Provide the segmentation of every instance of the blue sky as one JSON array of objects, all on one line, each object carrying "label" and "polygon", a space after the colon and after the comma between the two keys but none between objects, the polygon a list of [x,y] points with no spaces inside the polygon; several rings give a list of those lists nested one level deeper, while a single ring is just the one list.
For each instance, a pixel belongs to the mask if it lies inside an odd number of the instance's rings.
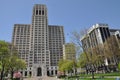
[{"label": "blue sky", "polygon": [[93,24],[98,23],[105,23],[109,24],[110,28],[120,29],[120,0],[0,0],[0,40],[4,40],[10,42],[11,42],[12,37],[12,33],[14,24],[31,24],[32,18],[32,11],[34,4],[46,4],[48,9],[48,20],[50,25],[63,25],[66,39],[66,42],[69,42],[69,35],[66,35],[74,31],[79,31],[92,26]]}]

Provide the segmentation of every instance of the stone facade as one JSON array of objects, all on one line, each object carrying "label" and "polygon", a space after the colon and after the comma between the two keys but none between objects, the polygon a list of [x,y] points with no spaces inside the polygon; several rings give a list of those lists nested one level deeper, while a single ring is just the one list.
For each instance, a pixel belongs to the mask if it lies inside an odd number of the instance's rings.
[{"label": "stone facade", "polygon": [[24,75],[22,76],[47,76],[56,75],[57,73],[57,69],[58,69],[57,65],[59,60],[63,57],[63,50],[62,45],[63,45],[65,41],[64,40],[64,31],[63,26],[53,25],[48,25],[48,21],[47,10],[46,6],[42,4],[35,4],[33,8],[32,20],[32,24],[15,24],[14,27],[13,34],[12,43],[16,46],[19,53],[19,56],[20,58],[25,60],[27,64],[27,68],[23,71],[20,72]]}]

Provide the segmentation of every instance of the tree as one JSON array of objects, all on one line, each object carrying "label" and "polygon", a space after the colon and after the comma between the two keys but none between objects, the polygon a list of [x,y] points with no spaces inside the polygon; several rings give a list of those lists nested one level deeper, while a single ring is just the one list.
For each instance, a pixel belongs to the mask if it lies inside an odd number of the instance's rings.
[{"label": "tree", "polygon": [[7,66],[8,57],[10,56],[9,51],[8,44],[4,41],[0,41],[0,55],[1,69],[1,80],[3,80],[4,72],[6,64]]},{"label": "tree", "polygon": [[13,79],[14,70],[15,71],[16,71],[26,68],[26,62],[24,60],[20,59],[16,56],[11,56],[9,59],[9,61],[7,65],[7,69],[10,71],[11,75],[11,79]]},{"label": "tree", "polygon": [[119,61],[118,68],[120,72],[120,63]]},{"label": "tree", "polygon": [[11,79],[13,79],[13,76],[14,72],[22,69],[26,68],[26,62],[18,57],[18,53],[15,46],[13,44],[9,43],[7,44],[9,44],[10,54],[11,55],[9,59],[7,67],[11,74]]},{"label": "tree", "polygon": [[[74,44],[76,44],[77,47],[79,47],[78,51],[75,52],[81,53],[80,52],[82,50],[85,55],[86,59],[88,63],[87,64],[90,68],[92,72],[92,79],[94,79],[94,71],[93,72],[92,64],[88,56],[89,54],[87,53],[87,51],[85,50],[85,45],[82,45],[82,44],[80,40],[83,37],[83,34],[85,34],[87,32],[87,30],[83,30],[83,31],[77,32],[77,31],[75,31],[71,33],[71,39],[72,39],[72,41]],[[87,69],[87,68],[86,68]],[[87,70],[86,71],[87,71]]]},{"label": "tree", "polygon": [[60,60],[58,64],[59,68],[59,72],[60,71],[64,72],[64,76],[66,72],[72,72],[73,70],[76,66],[76,65],[73,60]]},{"label": "tree", "polygon": [[105,58],[109,61],[109,65],[108,65],[110,69],[112,65],[114,67],[114,71],[116,67],[117,68],[120,58],[120,50],[119,45],[117,41],[115,36],[112,36],[110,37],[105,41],[104,46],[104,54]]},{"label": "tree", "polygon": [[82,32],[73,31],[72,33],[71,31],[71,37],[70,35],[71,39],[71,42],[74,43],[76,49],[76,53],[78,53],[75,55],[79,56],[83,48],[83,47],[80,41],[81,37],[82,36],[84,36],[80,33]]},{"label": "tree", "polygon": [[73,65],[72,61],[68,60],[67,59],[65,64],[64,62],[65,70],[66,71],[71,71],[73,67]]},{"label": "tree", "polygon": [[65,62],[62,58],[61,61],[60,59],[58,63],[59,69],[59,71],[64,71],[63,65]]},{"label": "tree", "polygon": [[23,60],[19,59],[17,50],[16,50],[15,46],[14,46],[10,43],[4,41],[0,41],[0,65],[1,75],[1,79],[0,80],[3,80],[3,76],[4,77],[6,73],[7,75],[10,71],[12,80],[13,78],[13,74],[15,70],[17,70],[24,69],[26,66],[26,62]]},{"label": "tree", "polygon": [[78,66],[82,68],[84,68],[86,66],[87,62],[85,53],[81,53],[79,58],[78,61]]},{"label": "tree", "polygon": [[82,52],[85,53],[86,58],[89,63],[89,60],[88,55],[84,47],[84,44],[83,46],[80,40],[82,37],[84,33],[85,35],[86,31],[87,30],[82,30],[84,31],[76,32],[78,31],[74,31],[71,33],[71,37],[72,43],[74,43],[76,47],[76,51],[78,55],[79,54]]},{"label": "tree", "polygon": [[98,45],[91,48],[92,54],[90,57],[92,58],[90,59],[93,65],[94,71],[97,71],[102,70],[102,72],[106,72],[106,68],[104,60],[105,60],[104,53],[104,46],[101,44]]}]

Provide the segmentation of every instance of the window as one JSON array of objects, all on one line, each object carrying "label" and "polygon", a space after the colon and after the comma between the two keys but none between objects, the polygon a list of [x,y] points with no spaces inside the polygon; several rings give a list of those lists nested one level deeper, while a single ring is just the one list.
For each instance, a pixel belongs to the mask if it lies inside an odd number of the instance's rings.
[{"label": "window", "polygon": [[44,11],[42,11],[42,15],[44,15]]}]

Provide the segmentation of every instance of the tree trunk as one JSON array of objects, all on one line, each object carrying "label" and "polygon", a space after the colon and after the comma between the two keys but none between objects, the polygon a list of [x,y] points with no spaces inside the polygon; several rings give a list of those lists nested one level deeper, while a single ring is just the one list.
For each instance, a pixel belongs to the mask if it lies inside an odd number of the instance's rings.
[{"label": "tree trunk", "polygon": [[94,71],[92,66],[91,65],[92,70],[91,68],[92,74],[92,79],[94,79]]},{"label": "tree trunk", "polygon": [[3,80],[3,69],[1,72],[1,79],[0,80]]},{"label": "tree trunk", "polygon": [[86,70],[86,74],[88,74],[88,69],[86,64],[85,68]]},{"label": "tree trunk", "polygon": [[13,76],[14,72],[15,71],[11,70],[11,80],[13,80]]},{"label": "tree trunk", "polygon": [[0,80],[3,80],[4,72],[4,65],[2,65],[1,77]]},{"label": "tree trunk", "polygon": [[92,68],[92,79],[94,79],[94,72]]}]

